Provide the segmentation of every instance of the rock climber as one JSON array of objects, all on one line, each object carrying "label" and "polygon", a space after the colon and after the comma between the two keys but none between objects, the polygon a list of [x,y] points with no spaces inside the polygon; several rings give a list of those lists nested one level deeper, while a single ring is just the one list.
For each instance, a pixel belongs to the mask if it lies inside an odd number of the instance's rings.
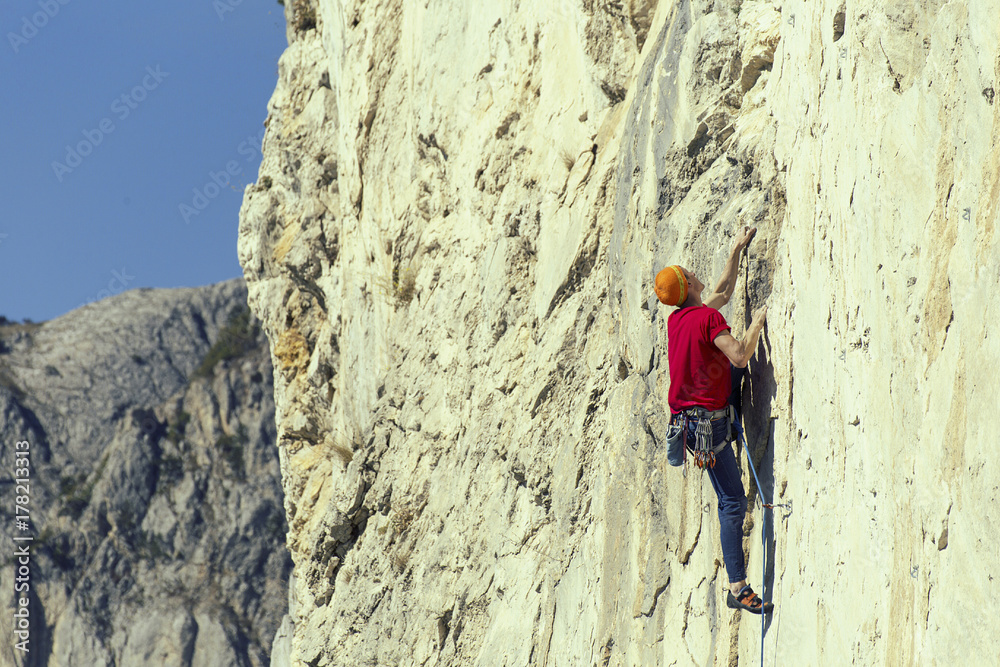
[{"label": "rock climber", "polygon": [[678,265],[669,266],[658,273],[655,280],[655,293],[663,304],[679,307],[669,316],[667,324],[670,383],[668,398],[672,425],[683,427],[681,441],[700,468],[706,469],[717,496],[721,544],[730,585],[726,606],[758,614],[772,612],[773,604],[762,600],[746,581],[742,539],[747,500],[734,453],[731,445],[731,419],[736,418],[730,399],[733,368],[745,369],[755,352],[766,315],[766,307],[757,310],[743,340],[737,340],[730,332],[730,327],[718,309],[726,305],[734,292],[741,252],[749,245],[757,230],[745,226],[743,237],[738,240],[729,257],[723,275],[713,293],[702,299],[705,286],[694,273]]}]

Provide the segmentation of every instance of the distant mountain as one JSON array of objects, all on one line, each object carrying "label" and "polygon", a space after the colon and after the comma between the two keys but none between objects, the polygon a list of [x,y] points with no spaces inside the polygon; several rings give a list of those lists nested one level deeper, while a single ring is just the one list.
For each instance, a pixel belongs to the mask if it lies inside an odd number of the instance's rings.
[{"label": "distant mountain", "polygon": [[[94,666],[99,665],[268,665],[271,641],[288,606],[287,589],[292,563],[285,545],[286,526],[275,432],[272,370],[266,337],[248,309],[245,281],[236,279],[201,288],[133,290],[80,308],[46,323],[0,325],[0,403],[3,558],[0,575],[6,619],[18,610],[20,597],[28,598],[28,653],[16,649],[17,635],[0,649],[0,665]],[[29,591],[15,592],[20,564],[15,549],[29,545]],[[19,489],[14,452],[27,450],[31,486]],[[18,526],[17,496],[26,496],[30,527]]]}]

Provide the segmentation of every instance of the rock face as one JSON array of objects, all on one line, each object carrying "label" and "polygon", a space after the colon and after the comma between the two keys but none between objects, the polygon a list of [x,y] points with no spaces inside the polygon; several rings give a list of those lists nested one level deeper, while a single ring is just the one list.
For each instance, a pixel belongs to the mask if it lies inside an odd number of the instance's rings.
[{"label": "rock face", "polygon": [[[265,337],[247,307],[245,281],[237,279],[201,289],[135,290],[86,306],[43,324],[0,326],[0,426],[3,435],[5,556],[0,571],[6,618],[16,609],[13,537],[31,535],[30,640],[26,656],[4,641],[0,664],[65,666],[128,665],[268,665],[272,639],[287,608],[287,583],[292,564],[284,544],[285,521],[275,440],[272,374]],[[14,530],[14,442],[29,441],[31,531]]]},{"label": "rock face", "polygon": [[290,42],[269,109],[260,178],[245,194],[238,242],[252,309],[264,322],[274,362],[277,430],[295,581],[291,611],[275,665],[610,665],[735,664],[754,661],[762,648],[760,622],[727,609],[714,494],[705,476],[668,467],[663,444],[667,409],[666,316],[651,287],[657,269],[681,262],[712,287],[743,224],[759,227],[725,316],[740,337],[755,307],[768,305],[768,327],[743,389],[744,420],[766,496],[789,506],[768,514],[768,572],[761,582],[763,512],[748,471],[743,476],[751,501],[744,532],[751,582],[778,605],[766,628],[763,651],[776,664],[952,664],[996,654],[989,633],[1000,606],[992,591],[999,554],[995,501],[1000,474],[987,446],[1000,423],[989,403],[1000,342],[988,326],[999,314],[1000,253],[995,237],[1000,199],[999,2],[673,1],[506,3],[298,0],[286,4]]}]

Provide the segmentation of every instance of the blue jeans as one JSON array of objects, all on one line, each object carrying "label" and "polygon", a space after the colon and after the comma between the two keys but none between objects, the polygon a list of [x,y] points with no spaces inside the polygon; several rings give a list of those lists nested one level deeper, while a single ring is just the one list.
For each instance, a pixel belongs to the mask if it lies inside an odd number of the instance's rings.
[{"label": "blue jeans", "polygon": [[[730,583],[740,582],[746,578],[742,541],[742,528],[747,505],[747,501],[732,445],[728,445],[716,454],[715,465],[706,469],[718,499],[718,515],[720,523],[720,536],[725,565]],[[728,419],[724,417],[712,421],[713,439],[713,447],[720,445],[727,438]],[[690,420],[688,426],[688,444],[694,444],[697,420]]]}]

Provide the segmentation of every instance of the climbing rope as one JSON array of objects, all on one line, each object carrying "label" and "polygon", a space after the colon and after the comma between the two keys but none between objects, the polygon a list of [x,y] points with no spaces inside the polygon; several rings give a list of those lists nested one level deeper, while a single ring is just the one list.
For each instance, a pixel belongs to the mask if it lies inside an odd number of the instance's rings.
[{"label": "climbing rope", "polygon": [[[761,533],[762,541],[762,556],[761,599],[763,604],[766,577],[767,531],[767,514],[766,509],[773,509],[777,507],[786,508],[790,514],[792,507],[790,499],[787,503],[772,504],[766,501],[761,483],[754,467],[742,425],[737,421],[733,421],[737,428],[738,437],[742,444],[747,456],[747,460],[756,483],[757,492],[761,502],[763,520]],[[760,655],[761,667],[764,667],[764,645],[766,614],[761,612],[761,626]]]}]

